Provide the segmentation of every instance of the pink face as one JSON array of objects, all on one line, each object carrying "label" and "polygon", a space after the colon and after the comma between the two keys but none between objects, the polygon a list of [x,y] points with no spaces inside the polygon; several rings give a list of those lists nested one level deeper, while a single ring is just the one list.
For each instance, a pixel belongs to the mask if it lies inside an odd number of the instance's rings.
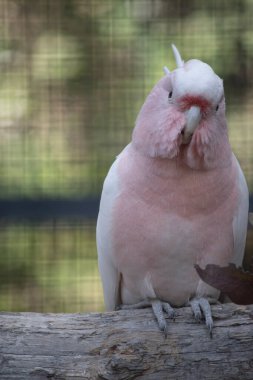
[{"label": "pink face", "polygon": [[[227,139],[227,132],[225,116],[225,106],[223,90],[220,86],[221,81],[219,77],[215,76],[215,80],[217,80],[217,100],[214,92],[209,92],[206,97],[201,90],[199,94],[191,89],[189,80],[184,90],[176,88],[176,84],[182,79],[175,81],[175,72],[172,73],[162,78],[152,90],[143,105],[136,121],[136,125],[133,134],[133,144],[139,151],[148,156],[153,157],[174,159],[175,158],[182,160],[188,165],[195,168],[205,166],[209,159],[208,166],[215,165],[215,156],[219,146],[222,144],[222,140]],[[187,111],[194,106],[199,107],[201,116],[197,126],[189,142],[186,146],[183,141],[183,135],[187,120]],[[178,76],[181,69],[176,70]],[[202,161],[206,162],[202,166]],[[210,85],[209,81],[206,86]]]}]

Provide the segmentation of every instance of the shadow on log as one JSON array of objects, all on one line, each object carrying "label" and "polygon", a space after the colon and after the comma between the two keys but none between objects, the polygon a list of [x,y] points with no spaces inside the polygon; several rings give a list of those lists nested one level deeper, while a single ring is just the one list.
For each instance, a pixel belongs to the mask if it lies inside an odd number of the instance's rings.
[{"label": "shadow on log", "polygon": [[184,308],[178,309],[178,315],[175,322],[169,321],[169,334],[166,340],[159,330],[150,309],[94,314],[47,314],[25,313],[0,313],[0,379],[80,379],[99,380],[103,379],[112,380],[135,379],[142,380],[195,379],[227,379],[232,380],[253,379],[253,306],[244,307],[232,304],[212,306],[214,321],[213,339],[210,339],[209,334],[204,324],[199,324],[193,319],[190,308]]}]

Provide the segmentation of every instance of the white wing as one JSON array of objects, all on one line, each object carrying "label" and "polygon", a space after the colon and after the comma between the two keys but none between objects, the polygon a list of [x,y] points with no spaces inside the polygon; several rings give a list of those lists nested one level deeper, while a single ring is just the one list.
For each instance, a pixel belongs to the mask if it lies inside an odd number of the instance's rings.
[{"label": "white wing", "polygon": [[249,199],[249,194],[248,189],[244,175],[238,162],[235,156],[234,157],[238,170],[238,185],[240,194],[239,198],[239,202],[236,214],[234,217],[233,222],[234,249],[234,264],[241,266],[244,254],[246,238],[248,221]]},{"label": "white wing", "polygon": [[98,259],[99,269],[102,280],[106,310],[114,310],[119,303],[120,291],[120,274],[114,264],[112,256],[112,211],[114,206],[114,202],[119,192],[119,187],[118,183],[117,170],[118,158],[113,164],[104,182],[103,189],[101,197],[100,206],[97,224],[97,230],[96,235],[97,241]]}]

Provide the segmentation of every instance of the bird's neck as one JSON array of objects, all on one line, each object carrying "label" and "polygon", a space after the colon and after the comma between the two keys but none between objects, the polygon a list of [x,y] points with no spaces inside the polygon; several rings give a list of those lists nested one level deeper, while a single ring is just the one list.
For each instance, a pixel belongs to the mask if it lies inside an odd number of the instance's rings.
[{"label": "bird's neck", "polygon": [[149,172],[154,172],[157,176],[166,177],[169,175],[177,175],[182,171],[207,171],[217,169],[225,169],[231,165],[232,152],[229,143],[225,144],[219,149],[209,150],[209,147],[198,145],[197,149],[194,143],[191,146],[183,147],[182,148],[177,156],[171,159],[158,157],[151,157],[148,155],[135,149],[134,145],[130,144],[129,149],[131,149],[133,160],[144,169],[148,168]]},{"label": "bird's neck", "polygon": [[217,205],[223,202],[234,190],[235,176],[235,172],[233,156],[231,154],[230,164],[226,167],[221,166],[211,170],[201,169],[195,170],[186,165],[180,158],[176,159],[172,159],[150,158],[137,151],[131,143],[125,151],[120,162],[120,172],[123,183],[128,185],[125,187],[130,195],[131,192],[134,196],[150,205],[155,205],[161,209],[166,209],[169,207],[171,211],[180,209],[184,216],[194,212],[206,212],[212,209],[214,198]]},{"label": "bird's neck", "polygon": [[[175,167],[177,171],[179,167],[187,167],[194,170],[211,170],[217,168],[226,167],[230,165],[231,161],[231,148],[229,142],[226,127],[221,131],[210,133],[204,125],[196,131],[192,138],[191,143],[184,145],[178,142],[174,143],[175,147],[175,152],[171,155],[165,155],[163,149],[157,148],[158,144],[154,141],[142,141],[142,144],[136,143],[136,137],[134,134],[132,146],[133,150],[136,155],[144,158],[150,167],[157,166],[166,172],[168,171],[168,167],[172,168]],[[153,144],[154,148],[153,150],[151,149]]]}]

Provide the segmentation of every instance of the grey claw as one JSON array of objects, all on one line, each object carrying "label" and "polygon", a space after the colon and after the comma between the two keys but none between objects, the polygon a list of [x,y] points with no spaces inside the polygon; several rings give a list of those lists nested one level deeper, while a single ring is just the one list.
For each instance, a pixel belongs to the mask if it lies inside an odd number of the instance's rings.
[{"label": "grey claw", "polygon": [[158,323],[159,329],[164,332],[165,338],[167,337],[168,331],[167,323],[164,316],[163,311],[163,303],[160,301],[156,299],[151,301],[152,308]]},{"label": "grey claw", "polygon": [[168,333],[168,327],[163,311],[167,314],[169,318],[175,320],[176,313],[169,303],[161,302],[161,301],[157,299],[154,299],[150,300],[143,300],[136,304],[125,305],[121,304],[116,307],[116,310],[125,310],[138,309],[150,306],[152,306],[153,312],[156,318],[159,328],[164,334],[165,338],[167,337]]},{"label": "grey claw", "polygon": [[163,310],[165,311],[169,318],[173,320],[174,322],[175,320],[176,314],[175,310],[171,307],[169,303],[167,303],[163,302],[162,305]]},{"label": "grey claw", "polygon": [[168,327],[166,321],[164,322],[166,323],[164,323],[160,321],[158,321],[158,324],[160,331],[164,333],[164,337],[167,338],[168,334]]},{"label": "grey claw", "polygon": [[167,339],[168,333],[168,327],[166,323],[166,326],[164,330],[163,331],[165,339]]},{"label": "grey claw", "polygon": [[201,319],[202,319],[202,315],[200,307],[198,300],[195,299],[190,302],[190,303],[195,320],[200,323]]},{"label": "grey claw", "polygon": [[200,321],[202,317],[202,312],[205,319],[205,323],[209,331],[210,337],[212,338],[213,321],[212,316],[210,305],[207,299],[205,298],[195,298],[197,299],[193,299],[190,303],[194,316],[197,321]]}]

